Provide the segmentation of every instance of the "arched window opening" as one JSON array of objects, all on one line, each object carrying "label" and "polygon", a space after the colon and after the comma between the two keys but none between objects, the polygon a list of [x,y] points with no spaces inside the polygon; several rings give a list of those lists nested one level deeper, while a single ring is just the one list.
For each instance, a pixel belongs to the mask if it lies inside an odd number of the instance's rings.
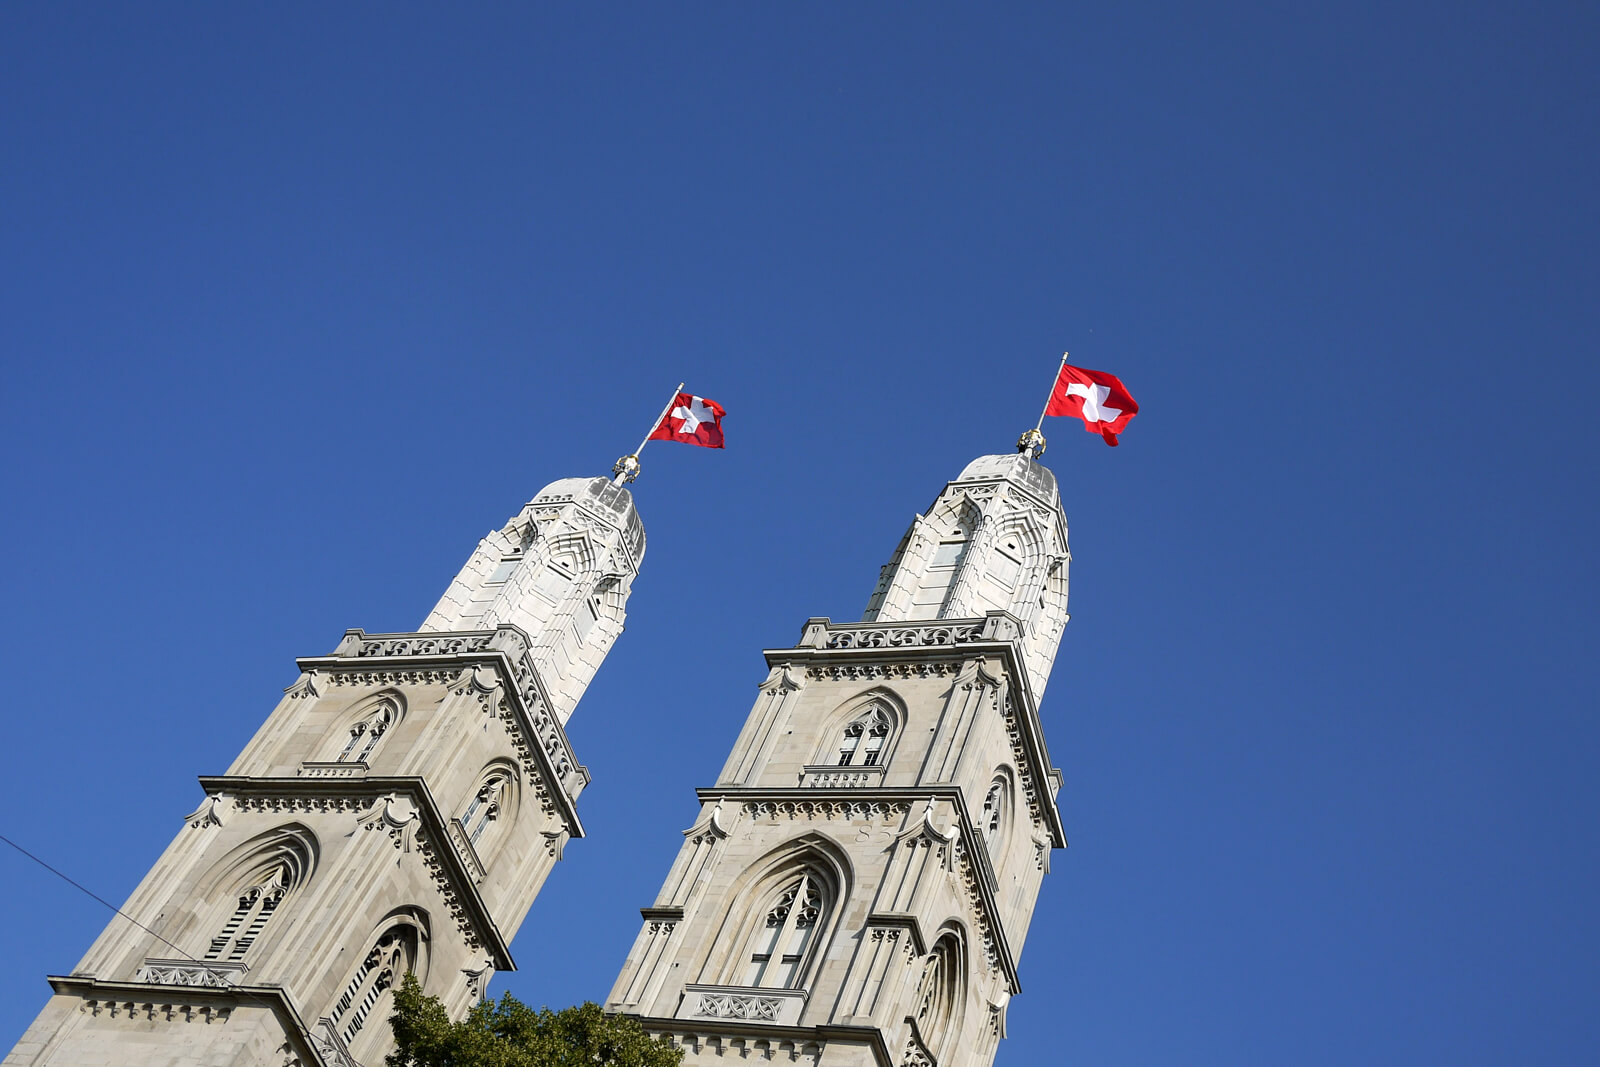
[{"label": "arched window opening", "polygon": [[889,715],[880,707],[874,706],[868,712],[849,723],[844,729],[839,746],[838,766],[848,766],[857,765],[866,767],[879,765],[892,725]]},{"label": "arched window opening", "polygon": [[251,946],[258,938],[287,893],[290,875],[285,868],[281,865],[272,867],[264,878],[244,891],[238,899],[237,906],[218,935],[214,937],[205,954],[207,960],[237,961],[242,959]]},{"label": "arched window opening", "polygon": [[749,958],[744,984],[751,987],[791,988],[797,985],[823,916],[825,906],[821,880],[816,873],[808,869],[784,889],[766,915],[764,923],[757,931]]},{"label": "arched window opening", "polygon": [[959,1013],[958,1008],[962,996],[963,964],[961,943],[956,933],[946,933],[936,943],[925,960],[919,984],[915,1010],[917,1027],[926,1045],[936,1050],[947,1044],[949,1033]]},{"label": "arched window opening", "polygon": [[984,800],[979,820],[979,830],[993,860],[998,861],[1002,850],[1008,817],[1009,795],[1006,778],[999,776],[991,783]]},{"label": "arched window opening", "polygon": [[380,740],[394,724],[397,718],[395,706],[386,701],[373,711],[351,726],[349,738],[337,758],[337,762],[367,762]]},{"label": "arched window opening", "polygon": [[408,926],[396,926],[383,934],[358,967],[330,1011],[328,1019],[347,1045],[351,1044],[374,1014],[382,1019],[388,1013],[375,1011],[387,992],[413,967],[417,953],[416,931]]},{"label": "arched window opening", "polygon": [[499,817],[509,781],[509,774],[503,771],[498,771],[489,775],[474,795],[458,821],[470,842],[476,847],[489,824]]}]

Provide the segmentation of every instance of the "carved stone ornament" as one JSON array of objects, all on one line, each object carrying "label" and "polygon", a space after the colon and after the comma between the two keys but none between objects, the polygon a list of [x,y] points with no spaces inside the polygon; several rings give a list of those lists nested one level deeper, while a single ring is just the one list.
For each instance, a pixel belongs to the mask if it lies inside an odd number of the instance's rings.
[{"label": "carved stone ornament", "polygon": [[136,980],[153,984],[209,988],[232,988],[248,968],[241,962],[152,959],[145,960],[136,973]]},{"label": "carved stone ornament", "polygon": [[312,1043],[316,1050],[330,1067],[363,1067],[353,1056],[334,1023],[328,1018],[322,1017],[309,1035]]},{"label": "carved stone ornament", "polygon": [[357,824],[367,830],[385,830],[397,848],[406,853],[413,851],[420,822],[420,816],[414,803],[406,796],[391,793],[376,800],[367,809],[357,816]]},{"label": "carved stone ornament", "polygon": [[487,985],[494,972],[492,960],[484,959],[477,968],[464,968],[462,973],[466,976],[467,989],[474,1000],[483,1000],[487,995]]},{"label": "carved stone ornament", "polygon": [[194,1005],[178,1002],[124,1001],[94,998],[83,1001],[79,1009],[82,1013],[97,1017],[120,1018],[132,1021],[172,1021],[199,1022],[207,1024],[226,1023],[234,1009],[228,1005]]},{"label": "carved stone ornament", "polygon": [[694,1012],[698,1017],[755,1021],[776,1022],[781,1002],[777,997],[743,994],[699,994],[699,1003]]},{"label": "carved stone ornament", "polygon": [[320,695],[314,683],[315,671],[304,673],[296,683],[285,689],[286,695],[291,699],[300,699],[304,698],[317,699]]},{"label": "carved stone ornament", "polygon": [[225,794],[208,795],[198,808],[187,816],[186,820],[191,828],[198,828],[223,825],[233,806],[232,799]]},{"label": "carved stone ornament", "polygon": [[751,801],[744,805],[744,813],[752,818],[776,821],[781,818],[793,820],[872,819],[887,822],[904,816],[910,805],[903,801],[790,801],[779,801]]}]

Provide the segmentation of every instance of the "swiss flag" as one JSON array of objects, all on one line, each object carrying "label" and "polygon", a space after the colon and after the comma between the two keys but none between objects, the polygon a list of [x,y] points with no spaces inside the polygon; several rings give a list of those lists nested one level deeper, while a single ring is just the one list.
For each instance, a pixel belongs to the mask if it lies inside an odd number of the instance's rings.
[{"label": "swiss flag", "polygon": [[1076,416],[1083,419],[1087,432],[1100,434],[1109,446],[1118,445],[1117,436],[1138,411],[1138,405],[1118,377],[1108,373],[1063,364],[1044,414],[1051,416]]},{"label": "swiss flag", "polygon": [[646,440],[671,440],[711,448],[724,448],[724,438],[720,420],[727,412],[713,400],[680,392],[669,409]]}]

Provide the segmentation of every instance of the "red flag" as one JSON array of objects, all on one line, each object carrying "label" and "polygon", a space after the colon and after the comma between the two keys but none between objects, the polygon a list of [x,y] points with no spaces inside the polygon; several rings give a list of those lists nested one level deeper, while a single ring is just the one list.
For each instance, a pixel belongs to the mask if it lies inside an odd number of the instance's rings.
[{"label": "red flag", "polygon": [[1076,416],[1082,418],[1088,432],[1100,434],[1109,446],[1118,445],[1117,436],[1138,411],[1138,405],[1119,378],[1109,373],[1063,365],[1044,413],[1050,416]]},{"label": "red flag", "polygon": [[724,438],[720,420],[727,412],[713,400],[681,392],[646,440],[673,440],[704,447],[724,448]]}]

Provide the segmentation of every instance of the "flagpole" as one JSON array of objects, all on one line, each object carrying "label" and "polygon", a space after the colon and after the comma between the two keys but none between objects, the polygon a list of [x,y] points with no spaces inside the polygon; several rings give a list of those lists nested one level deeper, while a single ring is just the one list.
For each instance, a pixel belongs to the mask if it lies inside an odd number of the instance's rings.
[{"label": "flagpole", "polygon": [[1064,351],[1056,376],[1052,381],[1050,393],[1034,428],[1030,431],[1024,433],[1018,442],[1018,451],[1031,458],[1045,451],[1046,443],[1042,431],[1042,424],[1054,395],[1055,388],[1060,379],[1061,372],[1067,364],[1070,354]]},{"label": "flagpole", "polygon": [[634,453],[621,457],[613,468],[614,477],[613,484],[620,485],[635,480],[641,469],[639,455],[663,420],[671,410],[686,383],[680,381],[674,390],[671,397],[652,424]]}]

